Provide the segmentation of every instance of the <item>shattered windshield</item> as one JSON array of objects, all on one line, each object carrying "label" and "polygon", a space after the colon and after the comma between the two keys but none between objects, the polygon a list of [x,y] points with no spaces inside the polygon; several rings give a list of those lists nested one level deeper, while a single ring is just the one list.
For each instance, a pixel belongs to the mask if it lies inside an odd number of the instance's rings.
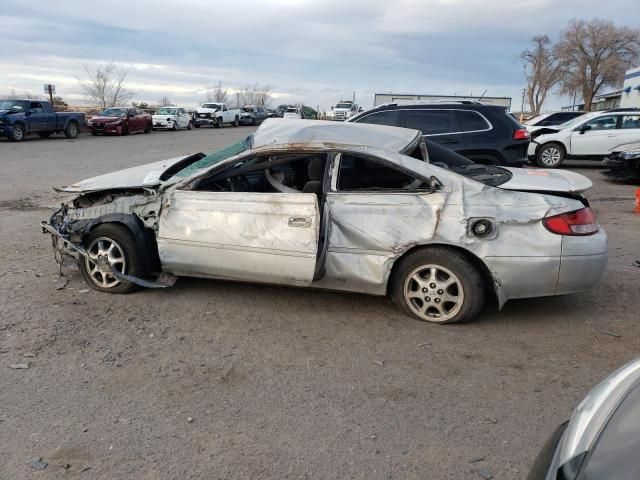
[{"label": "shattered windshield", "polygon": [[173,115],[175,114],[177,109],[175,108],[162,107],[155,113],[158,115]]},{"label": "shattered windshield", "polygon": [[185,166],[170,177],[171,178],[185,178],[191,176],[199,170],[205,169],[250,149],[253,143],[253,136],[251,135],[243,139],[236,143],[227,146],[220,150],[213,152],[206,156],[196,161]]},{"label": "shattered windshield", "polygon": [[124,108],[109,108],[100,113],[99,116],[108,117],[116,117],[123,116],[127,114],[128,109]]},{"label": "shattered windshield", "polygon": [[11,110],[15,112],[17,112],[24,111],[26,106],[27,102],[19,101],[8,100],[0,102],[0,110]]}]

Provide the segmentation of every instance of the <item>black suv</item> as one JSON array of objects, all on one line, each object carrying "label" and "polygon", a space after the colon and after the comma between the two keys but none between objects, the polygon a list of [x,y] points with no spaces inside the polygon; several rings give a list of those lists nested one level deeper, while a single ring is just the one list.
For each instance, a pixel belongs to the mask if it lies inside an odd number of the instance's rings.
[{"label": "black suv", "polygon": [[430,140],[440,144],[478,163],[498,165],[519,166],[527,162],[527,150],[530,140],[529,133],[504,107],[487,105],[469,101],[433,104],[385,104],[352,117],[349,122],[389,125],[420,130]]}]

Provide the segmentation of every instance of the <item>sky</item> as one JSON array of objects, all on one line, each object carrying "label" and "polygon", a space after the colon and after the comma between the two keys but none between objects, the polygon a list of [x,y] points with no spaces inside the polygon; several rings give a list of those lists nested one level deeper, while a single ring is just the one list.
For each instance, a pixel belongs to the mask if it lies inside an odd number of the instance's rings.
[{"label": "sky", "polygon": [[[84,104],[79,79],[84,79],[83,66],[93,67],[111,61],[128,70],[128,88],[135,92],[134,100],[154,103],[166,95],[173,103],[192,108],[203,102],[207,86],[220,82],[231,92],[250,84],[270,85],[274,104],[302,103],[325,110],[340,99],[350,99],[355,91],[356,102],[366,108],[373,105],[373,93],[465,95],[512,96],[512,110],[519,110],[525,82],[518,56],[536,34],[546,34],[555,39],[571,18],[605,18],[623,26],[640,27],[640,7],[637,0],[349,0],[111,0],[99,2],[69,0],[20,2],[0,0],[0,94],[42,94],[44,83],[56,84],[57,94],[72,104]],[[566,98],[552,97],[545,108],[553,109],[570,102]]]}]

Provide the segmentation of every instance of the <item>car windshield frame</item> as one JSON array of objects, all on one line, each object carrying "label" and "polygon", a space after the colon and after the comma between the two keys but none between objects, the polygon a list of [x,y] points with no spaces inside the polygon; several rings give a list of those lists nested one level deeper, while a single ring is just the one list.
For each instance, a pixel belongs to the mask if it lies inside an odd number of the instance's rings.
[{"label": "car windshield frame", "polygon": [[179,110],[175,107],[162,107],[158,109],[155,114],[158,115],[173,115],[177,114],[177,110]]},{"label": "car windshield frame", "polygon": [[26,106],[29,102],[20,100],[2,100],[0,103],[0,110],[7,110],[17,112],[22,112],[27,110]]},{"label": "car windshield frame", "polygon": [[222,104],[216,103],[205,103],[201,108],[211,109],[218,110],[222,110],[223,107]]},{"label": "car windshield frame", "polygon": [[169,168],[160,177],[162,181],[181,181],[206,170],[218,164],[231,158],[246,152],[253,147],[253,135],[250,135],[237,142],[226,146],[203,157],[193,159],[190,157],[186,163],[180,163]]},{"label": "car windshield frame", "polygon": [[337,103],[334,108],[347,109],[351,109],[353,105],[345,103]]},{"label": "car windshield frame", "polygon": [[119,117],[128,115],[129,108],[112,107],[108,108],[101,112],[98,116],[105,117]]}]

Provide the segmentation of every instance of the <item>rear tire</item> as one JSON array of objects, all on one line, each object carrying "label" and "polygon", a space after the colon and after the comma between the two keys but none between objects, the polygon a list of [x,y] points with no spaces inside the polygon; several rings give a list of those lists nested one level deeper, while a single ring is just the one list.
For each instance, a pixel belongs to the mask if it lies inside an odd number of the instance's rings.
[{"label": "rear tire", "polygon": [[486,294],[481,274],[471,262],[461,253],[453,249],[442,247],[431,247],[418,250],[403,257],[395,267],[390,282],[390,292],[392,300],[406,314],[424,321],[443,324],[470,321],[474,319],[484,306]]},{"label": "rear tire", "polygon": [[566,156],[565,148],[560,144],[555,142],[550,142],[539,147],[536,153],[536,162],[539,167],[544,168],[556,168],[562,165]]},{"label": "rear tire", "polygon": [[78,137],[79,131],[78,124],[75,122],[69,122],[64,132],[67,139],[75,139]]},{"label": "rear tire", "polygon": [[[112,223],[100,224],[88,233],[84,244],[88,253],[97,260],[98,255],[107,256],[108,260],[122,273],[139,277],[143,276],[144,272],[141,261],[136,248],[134,237],[126,227]],[[132,283],[119,281],[107,273],[100,271],[95,262],[81,255],[78,262],[80,271],[85,282],[93,289],[103,292],[118,294],[124,294],[137,290],[139,286]],[[121,262],[116,260],[122,258]],[[109,250],[110,245],[114,246]]]}]

